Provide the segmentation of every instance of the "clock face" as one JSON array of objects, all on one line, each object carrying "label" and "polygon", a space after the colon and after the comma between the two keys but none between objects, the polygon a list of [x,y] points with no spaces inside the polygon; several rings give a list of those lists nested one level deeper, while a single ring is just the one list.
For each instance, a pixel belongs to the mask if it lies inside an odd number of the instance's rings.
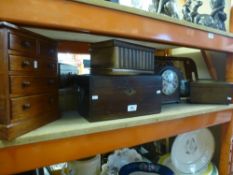
[{"label": "clock face", "polygon": [[178,76],[176,72],[170,69],[168,69],[163,72],[161,76],[162,76],[162,92],[166,95],[171,95],[177,90],[178,86],[179,80]]}]

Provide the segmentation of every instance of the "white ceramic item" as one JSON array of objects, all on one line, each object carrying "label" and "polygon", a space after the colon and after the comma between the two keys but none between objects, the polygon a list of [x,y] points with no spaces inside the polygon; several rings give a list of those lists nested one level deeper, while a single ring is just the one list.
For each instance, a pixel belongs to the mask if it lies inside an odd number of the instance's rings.
[{"label": "white ceramic item", "polygon": [[177,136],[172,146],[171,155],[172,164],[173,164],[176,169],[183,173],[192,174],[193,174],[201,170],[205,167],[207,167],[210,162],[214,152],[215,147],[214,140],[212,133],[207,129],[202,129],[190,132]]},{"label": "white ceramic item", "polygon": [[209,163],[208,166],[205,167],[201,170],[200,171],[193,174],[192,173],[190,174],[179,172],[180,171],[176,169],[172,163],[171,159],[170,154],[167,154],[163,156],[159,159],[158,163],[168,167],[176,174],[174,175],[218,175],[218,170],[214,164],[213,163]]},{"label": "white ceramic item", "polygon": [[89,159],[73,161],[68,162],[67,168],[69,173],[69,175],[99,175],[100,173],[101,159],[100,155],[98,155]]}]

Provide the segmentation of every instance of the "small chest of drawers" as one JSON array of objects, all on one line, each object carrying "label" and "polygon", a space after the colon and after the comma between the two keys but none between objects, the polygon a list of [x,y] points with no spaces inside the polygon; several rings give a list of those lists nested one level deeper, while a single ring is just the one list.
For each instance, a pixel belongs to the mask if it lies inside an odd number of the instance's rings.
[{"label": "small chest of drawers", "polygon": [[57,61],[57,45],[55,41],[12,25],[4,22],[0,22],[0,139],[12,139],[16,137],[41,126],[56,119],[58,116],[58,84]]}]

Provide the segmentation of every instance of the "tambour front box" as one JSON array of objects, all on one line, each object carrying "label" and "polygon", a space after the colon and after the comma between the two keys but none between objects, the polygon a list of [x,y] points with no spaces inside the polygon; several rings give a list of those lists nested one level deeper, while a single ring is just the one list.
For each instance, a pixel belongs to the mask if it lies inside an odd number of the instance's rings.
[{"label": "tambour front box", "polygon": [[132,75],[139,74],[153,74],[154,70],[154,59],[155,49],[153,48],[140,45],[119,40],[110,40],[106,41],[95,43],[91,45],[91,73],[100,75],[125,75],[134,74]]}]

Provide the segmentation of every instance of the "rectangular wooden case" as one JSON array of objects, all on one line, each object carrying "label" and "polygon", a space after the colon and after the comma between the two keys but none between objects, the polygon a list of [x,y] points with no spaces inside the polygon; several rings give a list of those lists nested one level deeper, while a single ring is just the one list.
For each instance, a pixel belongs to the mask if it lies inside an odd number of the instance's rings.
[{"label": "rectangular wooden case", "polygon": [[77,76],[76,83],[78,87],[79,99],[79,104],[78,109],[79,113],[91,121],[95,121],[128,117],[133,116],[150,114],[159,113],[161,110],[161,77],[153,75],[122,76],[101,76],[92,75],[88,76]]},{"label": "rectangular wooden case", "polygon": [[123,41],[117,40],[109,40],[107,41],[95,43],[91,45],[91,74],[106,74],[110,75],[133,74],[141,74],[143,73],[152,74],[154,70],[154,59],[155,49],[153,48],[143,46]]},{"label": "rectangular wooden case", "polygon": [[58,85],[57,62],[57,45],[55,41],[36,34],[5,22],[0,22],[0,83],[1,81],[0,90],[0,139],[12,139],[34,129],[54,120],[58,117]]},{"label": "rectangular wooden case", "polygon": [[199,81],[195,82],[192,82],[190,85],[190,102],[193,103],[212,104],[228,104],[232,102],[233,92],[233,83],[222,82],[214,81]]}]

